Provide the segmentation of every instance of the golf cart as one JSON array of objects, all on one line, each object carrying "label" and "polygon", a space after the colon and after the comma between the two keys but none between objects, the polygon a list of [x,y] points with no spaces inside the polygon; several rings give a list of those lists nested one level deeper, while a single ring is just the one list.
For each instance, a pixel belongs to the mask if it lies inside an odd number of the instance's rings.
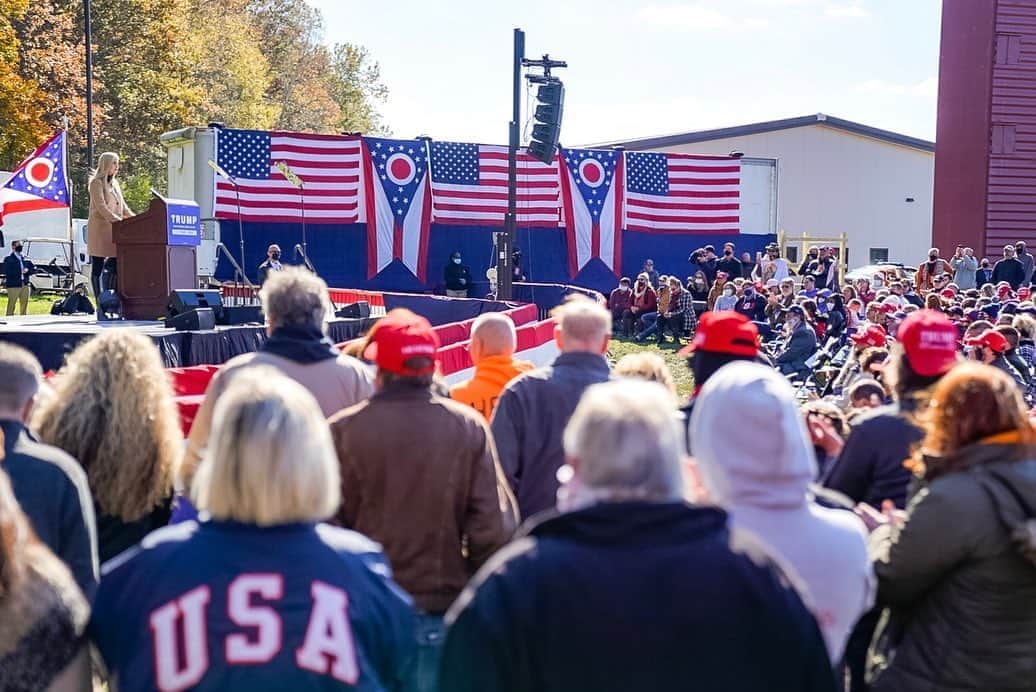
[{"label": "golf cart", "polygon": [[66,295],[82,285],[85,293],[90,293],[90,282],[88,277],[83,274],[75,260],[72,242],[65,239],[42,237],[28,237],[23,240],[24,256],[35,264],[36,269],[29,279],[34,293],[53,293]]}]

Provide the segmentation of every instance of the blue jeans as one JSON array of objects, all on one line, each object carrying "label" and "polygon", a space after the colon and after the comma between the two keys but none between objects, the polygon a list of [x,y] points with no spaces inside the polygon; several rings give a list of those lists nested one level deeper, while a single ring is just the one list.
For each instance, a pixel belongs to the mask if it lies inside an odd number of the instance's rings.
[{"label": "blue jeans", "polygon": [[437,692],[440,660],[446,632],[443,616],[417,612],[415,616],[415,634],[417,642],[417,650],[404,689],[408,692]]},{"label": "blue jeans", "polygon": [[658,312],[649,312],[644,314],[641,318],[645,326],[644,330],[637,334],[636,338],[639,340],[655,334],[657,328]]}]

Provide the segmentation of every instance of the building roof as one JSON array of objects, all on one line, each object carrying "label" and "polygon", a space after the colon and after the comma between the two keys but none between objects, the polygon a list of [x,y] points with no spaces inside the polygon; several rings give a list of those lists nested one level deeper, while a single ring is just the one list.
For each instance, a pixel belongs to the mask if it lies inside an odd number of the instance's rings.
[{"label": "building roof", "polygon": [[820,125],[879,140],[928,152],[935,152],[935,143],[925,140],[877,128],[823,114],[819,113],[805,116],[756,123],[738,126],[627,140],[608,142],[591,146],[598,147],[621,146],[633,150],[655,149],[770,132],[814,125]]}]

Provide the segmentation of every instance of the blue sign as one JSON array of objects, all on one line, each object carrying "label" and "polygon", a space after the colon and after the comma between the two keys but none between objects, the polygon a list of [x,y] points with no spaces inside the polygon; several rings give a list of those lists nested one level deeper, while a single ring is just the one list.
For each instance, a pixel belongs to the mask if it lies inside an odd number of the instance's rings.
[{"label": "blue sign", "polygon": [[167,213],[168,245],[175,245],[198,246],[201,240],[201,233],[200,210],[198,205],[192,202],[183,200],[166,200]]}]

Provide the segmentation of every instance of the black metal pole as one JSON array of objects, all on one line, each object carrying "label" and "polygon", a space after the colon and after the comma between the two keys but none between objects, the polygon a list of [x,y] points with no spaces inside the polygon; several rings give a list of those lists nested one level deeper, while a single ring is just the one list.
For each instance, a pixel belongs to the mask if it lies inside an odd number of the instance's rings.
[{"label": "black metal pole", "polygon": [[87,131],[86,135],[87,147],[87,169],[94,165],[93,117],[92,108],[93,103],[92,84],[92,70],[93,66],[92,53],[91,0],[84,0],[85,67],[86,71],[86,81],[85,85],[86,97],[86,111]]},{"label": "black metal pole", "polygon": [[512,119],[509,126],[508,177],[508,208],[504,222],[504,232],[498,236],[497,248],[497,267],[498,299],[509,300],[513,298],[513,261],[512,257],[516,227],[517,191],[517,155],[520,139],[522,64],[525,50],[525,35],[521,29],[515,28],[514,33],[513,81],[513,106]]}]

